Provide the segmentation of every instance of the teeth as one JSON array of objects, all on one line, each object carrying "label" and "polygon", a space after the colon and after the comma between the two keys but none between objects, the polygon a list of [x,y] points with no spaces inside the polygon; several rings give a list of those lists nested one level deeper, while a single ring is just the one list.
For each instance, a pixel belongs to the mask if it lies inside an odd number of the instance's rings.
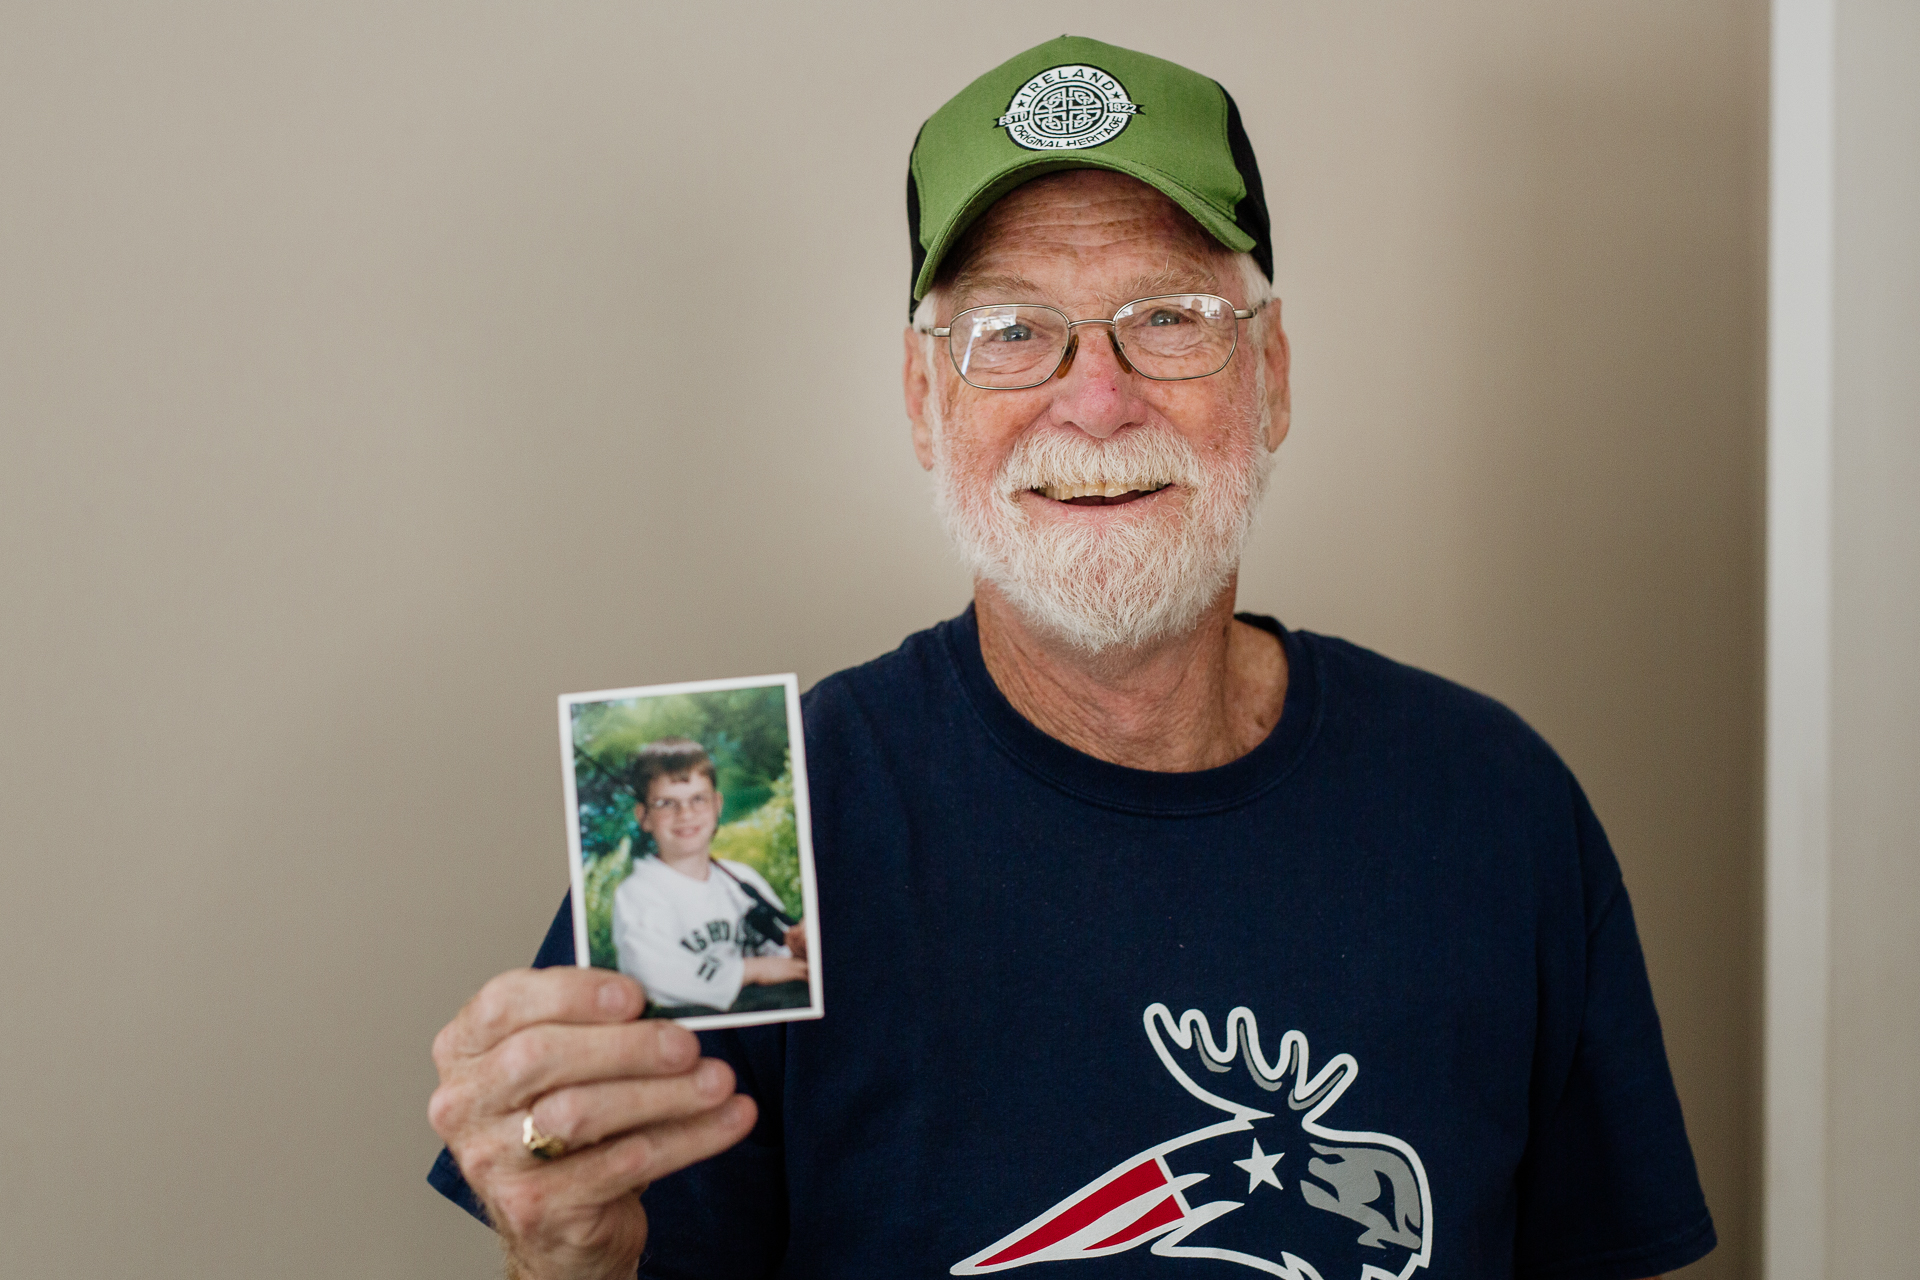
[{"label": "teeth", "polygon": [[1113,482],[1094,484],[1064,485],[1045,485],[1039,487],[1039,492],[1050,499],[1061,501],[1088,496],[1117,497],[1136,490],[1151,492],[1166,486],[1169,482],[1155,480],[1142,482]]}]

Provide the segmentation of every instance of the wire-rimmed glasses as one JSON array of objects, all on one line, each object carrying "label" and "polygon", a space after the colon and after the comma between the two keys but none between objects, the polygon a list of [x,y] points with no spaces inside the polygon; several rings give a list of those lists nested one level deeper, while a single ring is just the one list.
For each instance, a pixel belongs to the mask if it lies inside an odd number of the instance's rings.
[{"label": "wire-rimmed glasses", "polygon": [[1077,349],[1079,325],[1107,324],[1121,366],[1152,380],[1175,381],[1207,377],[1224,369],[1237,349],[1238,321],[1252,318],[1260,308],[1236,309],[1227,299],[1207,294],[1169,294],[1135,300],[1121,307],[1111,319],[1073,320],[1053,306],[1026,303],[978,306],[956,314],[947,326],[922,331],[946,339],[955,369],[968,384],[982,390],[1017,390],[1037,386],[1069,370]]}]

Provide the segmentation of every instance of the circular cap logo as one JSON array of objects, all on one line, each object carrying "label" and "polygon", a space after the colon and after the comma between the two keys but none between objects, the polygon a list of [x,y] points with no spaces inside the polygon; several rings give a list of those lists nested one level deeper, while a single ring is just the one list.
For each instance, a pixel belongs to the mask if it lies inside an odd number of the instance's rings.
[{"label": "circular cap logo", "polygon": [[1053,67],[1028,80],[1013,96],[1004,115],[996,122],[1018,146],[1031,150],[1083,149],[1104,144],[1120,134],[1141,107],[1131,101],[1124,86],[1114,77],[1096,67],[1075,64]]}]

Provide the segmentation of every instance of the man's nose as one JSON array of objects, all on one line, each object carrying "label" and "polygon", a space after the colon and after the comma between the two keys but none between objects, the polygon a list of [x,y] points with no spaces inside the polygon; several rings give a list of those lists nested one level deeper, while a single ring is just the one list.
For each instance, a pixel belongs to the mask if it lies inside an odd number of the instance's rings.
[{"label": "man's nose", "polygon": [[1067,367],[1057,374],[1053,414],[1060,423],[1073,426],[1098,439],[1104,439],[1143,420],[1142,407],[1135,393],[1138,378],[1119,351],[1113,328],[1105,324],[1084,324],[1073,329],[1075,341],[1069,350]]}]

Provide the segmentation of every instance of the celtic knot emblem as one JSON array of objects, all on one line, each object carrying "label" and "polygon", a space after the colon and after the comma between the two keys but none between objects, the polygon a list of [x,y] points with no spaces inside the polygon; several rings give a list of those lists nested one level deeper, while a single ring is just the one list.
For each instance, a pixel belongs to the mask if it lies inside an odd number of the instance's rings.
[{"label": "celtic knot emblem", "polygon": [[1087,149],[1110,141],[1122,132],[1141,108],[1131,101],[1124,86],[1114,77],[1096,67],[1075,64],[1051,68],[1030,79],[1014,94],[1005,113],[996,122],[1018,146],[1031,150]]},{"label": "celtic knot emblem", "polygon": [[1096,92],[1083,84],[1063,84],[1050,87],[1038,95],[1032,108],[1031,123],[1035,131],[1053,138],[1076,138],[1094,131],[1104,119],[1106,107]]}]

